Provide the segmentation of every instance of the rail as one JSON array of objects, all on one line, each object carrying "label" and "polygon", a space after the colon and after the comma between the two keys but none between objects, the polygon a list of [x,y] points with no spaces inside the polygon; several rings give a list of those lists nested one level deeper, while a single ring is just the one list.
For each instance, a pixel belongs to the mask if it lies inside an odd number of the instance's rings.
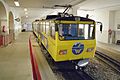
[{"label": "rail", "polygon": [[103,61],[107,64],[109,65],[117,71],[120,72],[120,62],[119,62],[116,60],[98,51],[96,51],[96,53],[95,57],[96,57]]},{"label": "rail", "polygon": [[[76,70],[74,67],[76,66],[71,63],[67,62],[65,63],[60,64],[60,67],[58,62],[57,65],[56,63],[57,69],[52,69],[56,72],[58,72],[62,73],[63,76],[65,80],[94,80],[92,77],[85,72],[81,70]],[[72,68],[71,69],[71,67],[72,67]]]}]

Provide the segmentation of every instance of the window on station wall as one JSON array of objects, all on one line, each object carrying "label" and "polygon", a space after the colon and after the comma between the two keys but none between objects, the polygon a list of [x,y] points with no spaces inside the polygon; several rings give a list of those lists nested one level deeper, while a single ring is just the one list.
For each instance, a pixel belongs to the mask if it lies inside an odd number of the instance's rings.
[{"label": "window on station wall", "polygon": [[49,22],[46,22],[46,34],[49,35]]},{"label": "window on station wall", "polygon": [[50,35],[54,40],[55,38],[55,23],[51,23],[50,26]]}]

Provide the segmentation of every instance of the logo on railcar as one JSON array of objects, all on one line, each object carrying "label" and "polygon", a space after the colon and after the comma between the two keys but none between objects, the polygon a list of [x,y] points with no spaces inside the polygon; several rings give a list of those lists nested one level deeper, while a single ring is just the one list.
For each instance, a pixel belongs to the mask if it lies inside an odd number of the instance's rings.
[{"label": "logo on railcar", "polygon": [[78,42],[74,44],[72,48],[72,50],[73,54],[77,55],[82,53],[84,49],[84,44],[82,44],[79,42]]}]

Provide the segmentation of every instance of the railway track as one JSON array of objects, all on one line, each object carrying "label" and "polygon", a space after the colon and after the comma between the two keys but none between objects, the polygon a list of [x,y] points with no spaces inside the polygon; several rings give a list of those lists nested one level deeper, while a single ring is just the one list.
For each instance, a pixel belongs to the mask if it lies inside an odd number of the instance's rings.
[{"label": "railway track", "polygon": [[120,73],[120,62],[119,62],[112,58],[98,51],[96,51],[95,55],[96,53],[95,57],[99,58],[101,60],[112,67],[113,68]]},{"label": "railway track", "polygon": [[94,79],[85,72],[80,70],[76,70],[75,68],[75,64],[74,66],[71,62],[63,62],[61,63],[56,63],[54,64],[55,68],[53,67],[54,68],[51,67],[53,71],[58,72],[60,72],[64,78],[66,80],[92,80]]},{"label": "railway track", "polygon": [[[85,72],[80,70],[76,70],[75,67],[75,66],[71,61],[61,62],[55,62],[50,56],[50,54],[49,56],[47,52],[45,49],[42,51],[45,56],[47,61],[48,61],[48,63],[55,74],[56,73],[61,73],[60,76],[61,74],[64,79],[59,79],[62,80],[94,80],[92,77]],[[42,48],[43,50],[43,47]]]}]

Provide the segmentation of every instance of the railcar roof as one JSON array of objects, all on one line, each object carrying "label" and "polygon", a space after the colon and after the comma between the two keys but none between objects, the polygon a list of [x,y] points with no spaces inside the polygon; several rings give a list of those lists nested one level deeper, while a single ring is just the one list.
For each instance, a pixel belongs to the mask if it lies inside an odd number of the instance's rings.
[{"label": "railcar roof", "polygon": [[75,20],[80,21],[93,21],[94,23],[94,20],[88,18],[77,16],[64,17],[60,17],[59,15],[48,15],[46,18],[46,20],[52,20],[50,19],[54,20],[52,19],[57,20],[70,21],[77,21]]}]

